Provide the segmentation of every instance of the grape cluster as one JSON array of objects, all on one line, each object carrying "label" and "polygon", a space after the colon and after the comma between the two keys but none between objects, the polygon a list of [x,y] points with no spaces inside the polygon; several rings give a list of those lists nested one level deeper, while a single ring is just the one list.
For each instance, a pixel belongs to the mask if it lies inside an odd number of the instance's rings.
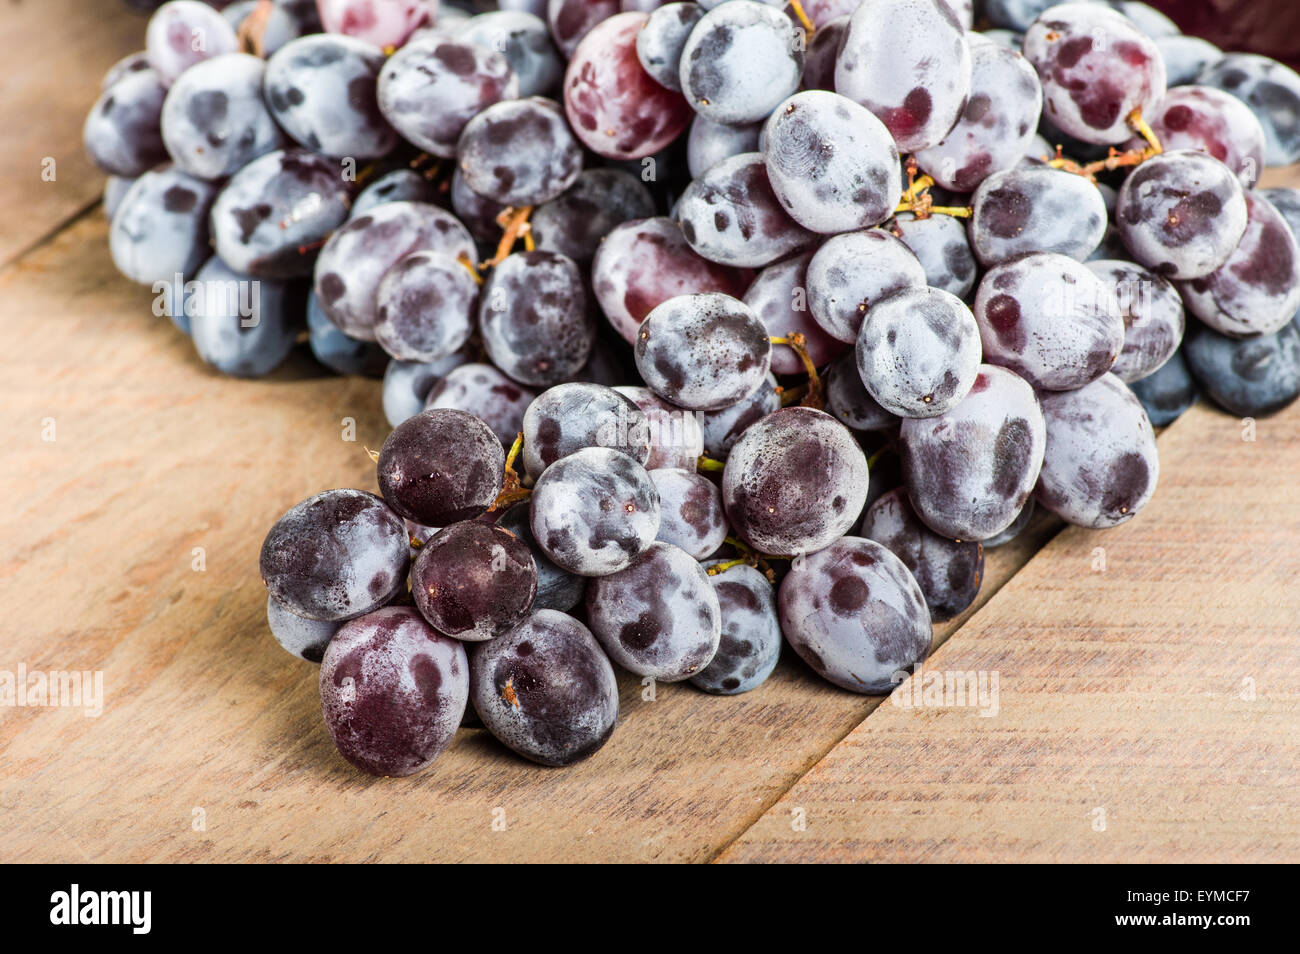
[{"label": "grape cluster", "polygon": [[270,632],[288,653],[319,664],[322,714],[341,755],[366,772],[400,776],[425,768],[465,725],[480,725],[515,753],[546,766],[570,765],[604,746],[619,720],[619,672],[726,696],[756,690],[776,668],[784,644],[828,682],[855,692],[886,693],[929,652],[933,624],[965,613],[978,601],[985,551],[1015,538],[1041,509],[1089,529],[1132,520],[1155,493],[1159,464],[1153,427],[1172,424],[1201,394],[1241,417],[1271,414],[1300,396],[1300,190],[1256,188],[1265,166],[1300,160],[1300,76],[1266,57],[1222,52],[1130,0],[772,0],[521,0],[463,8],[458,0],[175,0],[155,6],[142,51],[113,66],[85,123],[86,151],[105,174],[111,257],[221,374],[267,376],[303,341],[329,370],[384,378],[378,396],[392,431],[374,456],[378,491],[328,490],[290,508],[267,533],[260,560]]}]

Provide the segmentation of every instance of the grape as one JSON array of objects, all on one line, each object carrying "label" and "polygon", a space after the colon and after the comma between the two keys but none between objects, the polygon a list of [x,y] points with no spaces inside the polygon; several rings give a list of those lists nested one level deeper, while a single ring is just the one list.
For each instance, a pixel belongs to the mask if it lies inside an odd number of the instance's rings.
[{"label": "grape", "polygon": [[932,629],[924,595],[902,561],[877,542],[847,536],[797,562],[782,582],[777,597],[782,631],[792,647],[817,674],[843,689],[866,694],[886,694],[898,684],[903,671],[922,661],[929,651]]},{"label": "grape", "polygon": [[[1168,361],[1153,373],[1128,385],[1142,404],[1152,425],[1156,427],[1165,427],[1177,420],[1197,399],[1197,388],[1184,357],[1185,350],[1181,347]],[[1255,342],[1261,339],[1247,339]]]},{"label": "grape", "polygon": [[531,403],[525,413],[523,422],[524,446],[522,455],[527,473],[534,478],[538,477],[554,462],[584,448],[607,447],[619,450],[642,465],[648,461],[650,452],[647,418],[632,401],[607,386],[581,382],[570,382],[547,389]]},{"label": "grape", "polygon": [[587,588],[586,605],[590,628],[612,660],[633,673],[665,682],[682,681],[701,671],[710,663],[719,646],[721,631],[721,612],[718,598],[705,570],[687,553],[667,543],[656,542],[619,571],[591,581]]},{"label": "grape", "polygon": [[903,484],[902,465],[899,455],[896,451],[901,422],[887,438],[889,442],[874,455],[875,459],[870,468],[869,483],[864,509],[870,508],[880,497]]},{"label": "grape", "polygon": [[[744,301],[761,320],[769,336],[788,337],[798,333],[805,336],[805,347],[814,365],[822,366],[845,350],[845,344],[833,338],[816,322],[807,305],[808,269],[813,253],[805,253],[769,266],[762,271],[745,294]],[[792,348],[784,344],[772,345],[770,364],[773,372],[779,374],[800,374],[806,371],[801,359]]]},{"label": "grape", "polygon": [[136,179],[120,177],[110,175],[106,177],[102,203],[103,211],[106,219],[110,222]]},{"label": "grape", "polygon": [[631,220],[640,220],[655,213],[654,199],[640,179],[624,171],[613,169],[589,169],[580,173],[572,186],[560,196],[538,207],[530,217],[531,230],[537,249],[560,253],[579,263],[590,263],[604,239],[616,226]]},{"label": "grape", "polygon": [[1228,336],[1239,337],[1277,332],[1287,324],[1300,306],[1300,248],[1286,221],[1267,200],[1253,193],[1246,193],[1247,225],[1242,240],[1223,265],[1208,275],[1181,283],[1180,288],[1187,309],[1212,328]]},{"label": "grape", "polygon": [[982,5],[986,16],[995,26],[1023,33],[1045,10],[1058,4],[1059,0],[984,0]]},{"label": "grape", "polygon": [[659,469],[648,472],[659,494],[661,519],[657,540],[678,547],[698,561],[713,555],[722,546],[728,531],[727,523],[720,492],[715,484],[700,474],[681,469]]},{"label": "grape", "polygon": [[348,217],[349,196],[337,166],[330,160],[303,149],[277,150],[250,162],[232,176],[217,197],[211,212],[212,240],[218,255],[232,267],[259,277],[284,279],[311,276],[318,248]]},{"label": "grape", "polygon": [[619,705],[617,681],[612,666],[589,630],[576,620],[558,611],[539,609],[504,636],[474,648],[470,661],[471,699],[486,728],[509,749],[537,763],[552,766],[570,765],[589,757],[606,743],[615,728]]},{"label": "grape", "polygon": [[1020,54],[974,34],[969,39],[972,67],[970,95],[955,126],[935,145],[917,153],[917,162],[940,186],[960,192],[971,192],[991,174],[1011,169],[1018,164],[1026,147],[1035,136],[1042,105],[1042,88],[1034,69]]},{"label": "grape", "polygon": [[856,431],[886,431],[894,429],[899,423],[898,418],[883,408],[867,391],[858,370],[855,353],[850,352],[843,355],[831,364],[825,375],[826,411],[846,426]]},{"label": "grape", "polygon": [[476,517],[492,506],[503,487],[504,447],[484,422],[461,410],[435,409],[420,412],[395,427],[381,449],[377,464],[379,488],[385,500],[399,515],[426,525],[443,527],[454,522]]},{"label": "grape", "polygon": [[401,47],[416,29],[432,19],[432,13],[438,8],[422,0],[317,0],[321,21],[325,31],[355,37],[378,47]]},{"label": "grape", "polygon": [[547,609],[567,612],[582,601],[585,592],[586,582],[585,578],[562,569],[552,562],[539,547],[533,535],[530,520],[530,503],[525,501],[511,507],[500,516],[498,524],[514,535],[529,548],[537,570],[537,590],[533,605],[534,610]]},{"label": "grape", "polygon": [[190,333],[199,356],[208,364],[227,375],[242,377],[260,377],[269,373],[282,363],[292,348],[303,320],[303,299],[295,290],[275,281],[260,280],[231,270],[220,258],[213,256],[196,274],[198,289],[187,304],[186,313],[190,320]]},{"label": "grape", "polygon": [[531,206],[556,198],[572,185],[582,168],[582,150],[569,128],[559,105],[549,99],[532,98],[499,102],[479,112],[465,126],[457,146],[458,166],[469,188],[487,198],[510,206]]},{"label": "grape", "polygon": [[1170,90],[1147,121],[1166,151],[1199,150],[1206,152],[1235,171],[1245,189],[1255,184],[1264,166],[1265,138],[1263,129],[1251,111],[1243,102],[1220,90],[1206,86],[1187,86]]},{"label": "grape", "polygon": [[971,246],[982,265],[990,267],[1027,253],[1050,252],[1068,256],[1079,261],[1086,259],[1101,243],[1108,221],[1104,202],[1098,189],[1085,177],[1044,165],[1024,165],[987,176],[973,195],[973,210],[968,229]]},{"label": "grape", "polygon": [[1044,111],[1063,132],[1086,142],[1105,145],[1121,143],[1131,136],[1127,118],[1137,110],[1147,116],[1166,94],[1166,72],[1157,45],[1125,17],[1096,3],[1066,3],[1050,8],[1025,31],[1024,54],[1037,70],[1043,87]]},{"label": "grape", "polygon": [[1143,33],[1154,39],[1181,34],[1178,26],[1166,15],[1148,4],[1131,0],[1104,0],[1113,8],[1133,21]]},{"label": "grape", "polygon": [[704,452],[715,459],[724,459],[739,438],[751,425],[781,408],[781,391],[774,376],[770,372],[762,384],[748,397],[727,408],[713,412],[698,412],[704,440]]},{"label": "grape", "polygon": [[411,590],[417,609],[438,632],[466,641],[481,642],[499,636],[525,620],[532,607],[538,584],[537,569],[527,545],[503,527],[466,520],[446,527],[425,541],[411,570]]},{"label": "grape", "polygon": [[470,363],[458,366],[450,371],[431,388],[425,403],[426,409],[451,408],[467,412],[484,421],[503,444],[508,446],[523,429],[523,417],[528,406],[536,397],[535,393],[515,383],[490,364]]},{"label": "grape", "polygon": [[[437,189],[430,180],[414,170],[398,168],[379,176],[362,189],[351,204],[349,218],[354,219],[366,214],[376,206],[393,201],[408,201],[426,203],[433,203],[437,196]],[[498,231],[494,224],[490,238],[495,237]],[[453,197],[455,194],[455,187],[453,182]],[[458,217],[465,218],[457,211]]]},{"label": "grape", "polygon": [[697,113],[714,122],[738,125],[764,120],[780,102],[797,90],[803,70],[804,46],[802,35],[781,11],[751,0],[731,0],[708,11],[692,29],[681,52],[679,75],[681,90]]},{"label": "grape", "polygon": [[756,314],[743,302],[718,292],[674,297],[653,309],[639,329],[635,350],[637,369],[652,391],[675,405],[695,410],[720,410],[753,393],[768,372],[771,347],[766,329]]},{"label": "grape", "polygon": [[1111,369],[1123,382],[1131,383],[1156,371],[1173,355],[1182,339],[1185,326],[1183,303],[1172,283],[1139,266],[1126,261],[1098,260],[1088,263],[1087,268],[1111,288],[1116,298],[1125,327],[1123,349]]},{"label": "grape", "polygon": [[377,288],[375,338],[391,356],[404,361],[426,362],[445,357],[461,348],[471,336],[473,314],[478,302],[478,286],[466,266],[441,252],[416,251],[400,260],[384,276]]},{"label": "grape", "polygon": [[885,410],[903,417],[932,418],[949,411],[966,396],[978,375],[981,359],[980,330],[969,308],[955,296],[937,289],[923,287],[906,289],[875,303],[867,312],[856,345],[857,366],[867,390]]},{"label": "grape", "polygon": [[429,363],[389,361],[383,377],[382,402],[386,419],[391,427],[395,427],[424,409],[426,399],[437,382],[452,370],[466,362],[468,358],[462,351],[448,357]]},{"label": "grape", "polygon": [[484,108],[498,102],[515,98],[519,92],[519,83],[504,54],[466,42],[452,42],[442,37],[434,36],[409,43],[386,61],[378,75],[378,107],[384,117],[410,142],[433,155],[450,158],[456,156],[459,137],[468,121]]},{"label": "grape", "polygon": [[1300,240],[1300,189],[1283,187],[1257,190],[1257,195],[1267,200],[1284,219],[1294,235]]},{"label": "grape", "polygon": [[1268,165],[1287,165],[1300,160],[1300,75],[1285,65],[1265,56],[1242,53],[1230,53],[1206,67],[1196,80],[1198,84],[1218,88],[1240,99],[1249,106],[1262,126],[1266,141],[1265,160]]},{"label": "grape", "polygon": [[[981,31],[979,35],[986,39],[999,45],[1008,50],[1020,53],[1023,45],[1023,33],[1007,29],[995,28]],[[1029,22],[1036,18],[1035,14]],[[973,38],[968,36],[968,41]]]},{"label": "grape", "polygon": [[982,546],[986,550],[1004,545],[1019,536],[1028,526],[1035,514],[1036,508],[1035,502],[1031,497],[1022,509],[1020,513],[1008,528],[995,536],[982,541]]},{"label": "grape", "polygon": [[152,70],[146,52],[140,51],[126,55],[114,63],[105,74],[101,82],[100,93],[105,92],[120,80],[134,73]]},{"label": "grape", "polygon": [[529,12],[503,9],[472,16],[456,29],[455,38],[458,42],[475,44],[504,54],[519,83],[519,97],[550,96],[560,85],[564,72],[564,61],[553,42],[548,27],[542,18]]},{"label": "grape", "polygon": [[812,257],[807,269],[807,293],[809,310],[820,327],[839,341],[851,343],[857,340],[859,331],[870,308],[884,299],[905,289],[922,288],[927,284],[927,276],[920,262],[904,242],[882,229],[868,229],[862,231],[838,235],[827,240]]},{"label": "grape", "polygon": [[411,775],[432,763],[451,741],[463,717],[469,693],[468,659],[461,643],[437,633],[411,607],[388,607],[347,623],[338,632],[325,651],[320,676],[322,709],[328,730],[340,754],[354,766],[372,774],[397,777]]},{"label": "grape", "polygon": [[266,5],[261,4],[259,0],[239,0],[222,9],[222,14],[238,34],[239,29],[260,6],[265,8],[265,18],[259,29],[258,54],[269,58],[292,41],[308,34],[319,33],[322,29],[315,0],[293,0]]},{"label": "grape", "polygon": [[378,497],[360,490],[341,489],[326,491],[297,504],[281,516],[265,537],[260,554],[260,573],[271,597],[295,615],[322,621],[350,620],[383,606],[406,585],[408,562],[408,537],[402,520]]},{"label": "grape", "polygon": [[866,512],[858,535],[882,545],[900,559],[910,572],[922,591],[933,622],[940,623],[954,618],[971,606],[978,595],[984,568],[983,546],[978,541],[956,541],[940,536],[921,521],[910,504],[903,488],[882,495]]},{"label": "grape", "polygon": [[545,386],[563,382],[579,372],[591,352],[597,330],[589,313],[580,270],[572,260],[555,252],[537,251],[512,254],[497,265],[484,287],[479,310],[479,328],[488,357],[509,376],[525,384]]},{"label": "grape", "polygon": [[617,386],[613,389],[634,403],[645,415],[651,451],[645,465],[648,470],[679,468],[694,472],[699,458],[704,452],[704,440],[698,412],[687,411],[660,398],[647,388],[632,386]]},{"label": "grape", "polygon": [[[702,257],[721,264],[746,267],[767,265],[809,244],[814,236],[788,216],[773,191],[761,153],[745,153],[723,160],[692,181],[680,198],[677,208],[677,220],[691,248]],[[728,6],[734,3],[750,3],[754,0],[729,0]]]},{"label": "grape", "polygon": [[[832,21],[850,15],[862,0],[808,0],[801,4],[805,14],[811,21],[815,29],[813,39],[822,33]],[[788,3],[777,2],[771,5],[783,7],[787,15],[794,19],[796,18],[792,8]],[[704,4],[709,7],[716,6],[719,0]]]},{"label": "grape", "polygon": [[624,569],[653,544],[660,522],[659,496],[648,474],[638,461],[610,447],[584,447],[550,464],[537,479],[531,498],[531,526],[535,541],[555,564],[572,573],[595,578]]},{"label": "grape", "polygon": [[1123,241],[1136,261],[1169,279],[1202,278],[1223,265],[1241,240],[1247,224],[1247,211],[1241,183],[1230,169],[1214,158],[1196,151],[1182,150],[1156,156],[1143,163],[1123,181],[1114,218]]},{"label": "grape", "polygon": [[751,691],[766,681],[778,663],[782,639],[773,587],[758,569],[745,565],[737,565],[709,578],[719,602],[722,630],[717,651],[707,666],[690,678],[691,684],[711,694],[734,695]]},{"label": "grape", "polygon": [[595,297],[613,328],[629,343],[635,342],[640,324],[654,307],[677,295],[715,292],[741,297],[752,279],[752,272],[728,268],[702,258],[693,251],[677,225],[669,218],[653,217],[626,222],[613,228],[598,247],[592,260],[591,279]]},{"label": "grape", "polygon": [[146,29],[146,53],[149,63],[161,78],[165,85],[169,85],[195,65],[207,59],[235,52],[240,48],[234,28],[212,7],[194,0],[173,0],[162,5],[150,19]]},{"label": "grape", "polygon": [[832,19],[819,27],[808,42],[802,78],[802,87],[806,90],[836,91],[834,79],[838,52],[849,29],[850,17],[846,14]]},{"label": "grape", "polygon": [[171,87],[164,102],[161,117],[162,138],[170,155],[178,167],[200,178],[219,179],[233,174],[258,157],[284,147],[288,142],[264,104],[262,94],[264,62],[257,58],[243,53],[232,53],[204,61],[186,71]]},{"label": "grape", "polygon": [[306,313],[311,351],[319,362],[339,374],[378,377],[383,375],[390,357],[376,344],[347,337],[331,322],[320,307],[315,295],[312,291],[308,296]]},{"label": "grape", "polygon": [[806,228],[826,235],[877,225],[891,216],[898,204],[902,190],[898,151],[885,127],[868,110],[849,99],[832,92],[815,90],[798,93],[780,104],[766,123],[763,154],[768,176],[777,199],[794,220]]},{"label": "grape", "polygon": [[824,412],[804,407],[791,407],[774,412],[747,428],[731,449],[723,474],[723,498],[730,523],[744,540],[760,551],[780,556],[818,551],[847,532],[858,518],[867,491],[868,471],[865,456],[849,431]]},{"label": "grape", "polygon": [[1211,65],[1222,59],[1224,54],[1220,49],[1203,38],[1178,34],[1153,38],[1166,66],[1168,87],[1173,88],[1196,83],[1200,75]]},{"label": "grape", "polygon": [[546,15],[547,0],[499,0],[498,6],[502,10],[523,11],[543,19]]},{"label": "grape", "polygon": [[113,218],[109,234],[110,251],[116,268],[128,279],[142,284],[177,283],[177,277],[192,274],[208,256],[208,215],[216,193],[215,184],[191,176],[174,167],[163,167],[141,175],[127,192]]},{"label": "grape", "polygon": [[1196,326],[1189,330],[1183,352],[1191,375],[1215,403],[1234,414],[1246,417],[1267,415],[1290,405],[1300,394],[1300,326],[1293,320],[1278,331],[1245,339],[1230,338],[1206,327]]},{"label": "grape", "polygon": [[968,396],[952,410],[934,419],[904,418],[900,434],[902,471],[909,498],[921,519],[936,533],[957,540],[982,540],[997,535],[1010,526],[1032,492],[1043,461],[1045,441],[1044,417],[1031,386],[1011,371],[983,364]]},{"label": "grape", "polygon": [[667,3],[653,11],[636,37],[635,45],[638,61],[649,76],[662,86],[673,91],[681,92],[680,67],[682,52],[689,34],[704,14],[703,8],[696,2]]},{"label": "grape", "polygon": [[580,42],[593,28],[607,19],[619,13],[620,7],[619,0],[547,0],[547,22],[556,45],[565,58],[572,58]]},{"label": "grape", "polygon": [[140,176],[168,158],[160,130],[160,118],[166,90],[155,70],[146,69],[127,73],[102,93],[88,115],[83,128],[83,141],[87,154],[98,168],[107,174],[132,178]]},{"label": "grape", "polygon": [[951,293],[965,300],[974,286],[977,273],[977,264],[967,236],[966,227],[956,218],[941,214],[918,219],[912,213],[900,213],[888,229],[914,253],[925,273],[925,284]]},{"label": "grape", "polygon": [[333,233],[322,248],[315,264],[315,290],[327,315],[349,336],[362,340],[375,340],[376,294],[380,281],[390,268],[411,252],[421,250],[440,252],[454,258],[464,256],[472,260],[476,252],[471,235],[455,217],[441,209],[426,203],[395,201],[376,206],[367,214],[353,219]]},{"label": "grape", "polygon": [[379,158],[390,152],[397,143],[397,134],[380,113],[375,94],[375,84],[385,60],[381,51],[365,42],[342,35],[316,34],[291,41],[268,60],[263,83],[266,105],[283,130],[299,144],[327,157]]},{"label": "grape", "polygon": [[948,6],[937,0],[865,0],[854,11],[837,60],[834,83],[838,92],[866,107],[881,120],[903,152],[915,152],[938,144],[958,121],[971,90],[971,55],[963,28]]},{"label": "grape", "polygon": [[267,604],[268,626],[280,646],[292,655],[310,662],[320,663],[328,644],[342,624],[338,621],[319,621],[297,616],[285,608],[272,597],[268,597]]},{"label": "grape", "polygon": [[698,115],[691,122],[687,143],[688,168],[692,178],[698,178],[707,170],[723,160],[742,153],[757,152],[762,124],[758,123],[742,126],[732,126],[712,122]]},{"label": "grape", "polygon": [[1047,429],[1046,450],[1035,496],[1039,503],[1069,523],[1094,529],[1113,527],[1134,517],[1155,491],[1159,468],[1154,433],[1140,402],[1124,384],[1113,375],[1106,375],[1075,391],[1041,394],[1041,406]]},{"label": "grape", "polygon": [[573,53],[566,74],[564,86],[564,107],[574,132],[587,148],[610,159],[631,159],[649,155],[670,145],[686,127],[692,114],[684,98],[654,81],[641,65],[636,56],[637,35],[648,18],[644,13],[633,12],[614,15],[591,29]]}]

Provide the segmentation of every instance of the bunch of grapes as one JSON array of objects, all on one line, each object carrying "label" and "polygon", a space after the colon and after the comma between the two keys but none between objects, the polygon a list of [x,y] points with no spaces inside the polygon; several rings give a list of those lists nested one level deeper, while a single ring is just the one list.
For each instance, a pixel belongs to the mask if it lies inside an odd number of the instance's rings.
[{"label": "bunch of grapes", "polygon": [[1156,491],[1156,435],[1202,393],[1235,415],[1267,415],[1300,396],[1300,190],[1256,188],[1264,167],[1300,160],[1300,75],[1265,57],[1220,52],[1141,3],[929,0],[516,0],[486,11],[447,0],[171,0],[152,13],[143,51],[114,66],[84,127],[88,153],[106,173],[111,255],[220,373],[266,376],[302,342],[333,372],[374,376],[392,430],[376,455],[378,493],[330,489],[290,508],[269,531],[259,557],[271,633],[288,652],[319,664],[323,718],[342,756],[366,772],[404,776],[428,766],[463,726],[482,726],[513,751],[545,766],[589,757],[609,739],[620,713],[616,669],[725,696],[756,690],[775,669],[784,643],[829,683],[860,693],[886,693],[929,652],[933,624],[965,613],[978,597],[986,549],[1013,540],[1040,506],[1075,525],[1102,530],[1133,519]]}]

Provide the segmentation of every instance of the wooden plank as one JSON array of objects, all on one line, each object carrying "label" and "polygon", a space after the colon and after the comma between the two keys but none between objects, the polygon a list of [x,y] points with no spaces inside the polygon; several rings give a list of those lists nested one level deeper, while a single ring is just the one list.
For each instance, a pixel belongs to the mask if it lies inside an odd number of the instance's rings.
[{"label": "wooden plank", "polygon": [[[0,152],[0,209],[4,209],[4,226],[0,230],[0,269],[45,237],[50,236],[102,195],[104,176],[86,159],[82,147],[82,125],[99,93],[100,82],[107,69],[119,58],[143,46],[146,18],[131,13],[119,0],[10,0],[0,18],[0,49],[4,55],[4,69],[0,73],[0,124],[7,145]],[[55,181],[45,181],[42,176],[47,158],[55,160]]]},{"label": "wooden plank", "polygon": [[[1211,862],[1300,860],[1300,442],[1300,406],[1256,423],[1256,441],[1245,441],[1242,421],[1198,405],[1160,437],[1161,476],[1154,500],[1137,519],[1104,534],[1071,528],[1054,539],[929,662],[930,671],[999,673],[998,714],[985,718],[973,707],[880,707],[720,856],[722,860]],[[913,699],[915,677],[899,689],[900,698]]]},{"label": "wooden plank", "polygon": [[[685,686],[659,686],[656,702],[643,701],[639,683],[624,677],[620,725],[609,744],[590,761],[567,770],[544,770],[510,756],[482,732],[464,732],[430,771],[407,781],[361,777],[336,756],[320,721],[315,668],[284,655],[268,634],[256,561],[262,536],[281,511],[301,498],[330,486],[374,487],[373,468],[361,447],[385,437],[377,382],[319,376],[305,358],[266,381],[232,381],[208,372],[191,353],[188,341],[149,312],[150,294],[112,277],[101,219],[89,216],[0,276],[0,322],[16,344],[0,353],[0,418],[6,427],[0,472],[0,605],[5,605],[0,670],[103,670],[106,702],[100,719],[64,709],[0,709],[0,859],[7,860],[596,860],[698,860],[710,858],[859,722],[878,701],[844,694],[821,682],[797,660],[786,660],[769,683],[747,697],[715,699]],[[1045,518],[1021,541],[990,554],[984,597],[991,595],[1057,527]],[[340,439],[345,416],[356,420],[356,443]],[[205,809],[206,832],[190,830],[194,808]],[[493,808],[505,809],[506,832],[492,832]],[[206,570],[192,570],[194,547],[205,550]],[[49,418],[57,440],[41,441]]]}]

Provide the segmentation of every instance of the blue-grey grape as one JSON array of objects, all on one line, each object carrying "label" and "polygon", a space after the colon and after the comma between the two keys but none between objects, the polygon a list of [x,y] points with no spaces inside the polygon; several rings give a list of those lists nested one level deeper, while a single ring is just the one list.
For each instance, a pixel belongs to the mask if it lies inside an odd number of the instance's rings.
[{"label": "blue-grey grape", "polygon": [[[734,695],[751,691],[763,683],[772,673],[779,659],[782,640],[774,587],[756,568],[741,564],[709,577],[719,602],[722,628],[718,648],[712,659],[703,670],[690,677],[691,684],[711,694]],[[706,570],[718,561],[705,564]]]}]

